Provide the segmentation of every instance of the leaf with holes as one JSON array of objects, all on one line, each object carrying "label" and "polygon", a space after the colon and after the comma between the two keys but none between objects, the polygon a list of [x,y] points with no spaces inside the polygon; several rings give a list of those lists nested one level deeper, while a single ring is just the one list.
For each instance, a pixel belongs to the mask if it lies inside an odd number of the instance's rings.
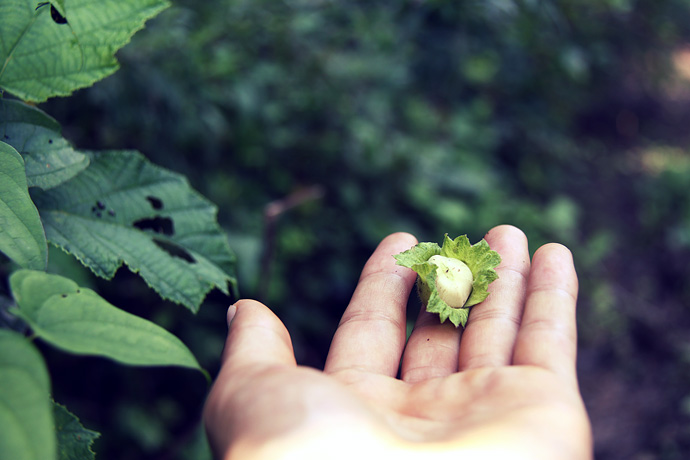
[{"label": "leaf with holes", "polygon": [[2,20],[0,31],[0,87],[25,100],[40,102],[54,96],[65,96],[80,88],[87,87],[116,71],[118,66],[114,53],[129,42],[134,33],[143,27],[145,22],[169,6],[168,0],[54,0],[50,2],[39,2],[35,0],[0,0],[0,16]]},{"label": "leaf with holes", "polygon": [[228,282],[236,296],[235,258],[222,231],[216,221],[217,208],[190,187],[185,177],[154,165],[136,151],[113,151],[100,153],[89,153],[91,164],[87,169],[69,181],[48,191],[34,193],[34,201],[40,211],[48,240],[73,255],[100,277],[111,279],[123,262],[136,272],[161,296],[196,311],[208,291],[215,287],[228,294]]},{"label": "leaf with holes", "polygon": [[57,121],[38,109],[18,101],[0,99],[0,140],[14,147],[23,157],[26,167],[26,179],[29,187],[37,187],[45,189],[54,187],[70,179],[88,166],[89,162],[88,156],[75,150],[71,146],[60,134],[61,129]]},{"label": "leaf with holes", "polygon": [[42,224],[37,210],[29,195],[25,174],[24,163],[20,154],[8,144],[0,141],[0,251],[24,268],[45,269],[47,262],[47,244]]},{"label": "leaf with holes", "polygon": [[56,444],[50,395],[50,378],[43,359],[37,349],[24,337],[17,333],[0,328],[0,428],[0,457],[4,459],[33,460],[56,459]]}]

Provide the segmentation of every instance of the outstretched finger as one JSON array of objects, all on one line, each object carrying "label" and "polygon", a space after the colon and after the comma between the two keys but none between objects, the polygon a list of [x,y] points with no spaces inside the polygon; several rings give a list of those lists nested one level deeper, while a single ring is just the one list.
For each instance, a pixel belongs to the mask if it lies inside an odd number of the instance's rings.
[{"label": "outstretched finger", "polygon": [[328,373],[351,369],[362,370],[392,376],[397,374],[400,360],[406,337],[406,305],[412,287],[416,279],[416,273],[406,268],[396,265],[394,255],[410,248],[417,242],[411,234],[397,233],[384,238],[365,265],[358,284],[334,336],[324,369]]},{"label": "outstretched finger", "polygon": [[566,247],[558,244],[549,244],[540,248],[534,255],[528,285],[526,303],[522,323],[519,331],[512,363],[519,365],[534,365],[553,371],[572,383],[577,384],[575,364],[577,346],[576,319],[575,315],[578,287],[578,283],[571,253]]},{"label": "outstretched finger", "polygon": [[515,227],[507,225],[503,225],[494,228],[487,234],[486,239],[492,249],[497,251],[502,256],[501,264],[496,268],[499,278],[488,286],[490,294],[486,300],[472,308],[466,328],[463,334],[459,352],[459,370],[466,370],[475,368],[506,365],[510,364],[523,310],[528,274],[530,265],[527,239],[523,232]]},{"label": "outstretched finger", "polygon": [[295,368],[296,364],[289,334],[281,322],[269,309],[259,302],[251,300],[241,300],[229,308],[228,317],[230,324],[221,363],[221,368],[207,399],[204,409],[204,420],[207,427],[212,427],[213,443],[218,452],[226,452],[230,441],[228,433],[218,433],[218,427],[232,427],[238,416],[231,410],[242,393],[242,389],[256,388],[255,379],[270,370],[287,369]]}]

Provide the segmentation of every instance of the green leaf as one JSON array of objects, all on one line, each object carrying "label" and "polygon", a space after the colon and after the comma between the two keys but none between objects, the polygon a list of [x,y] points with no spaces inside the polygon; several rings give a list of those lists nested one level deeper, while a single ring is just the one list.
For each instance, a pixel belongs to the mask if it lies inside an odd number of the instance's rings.
[{"label": "green leaf", "polygon": [[12,100],[0,99],[0,139],[11,145],[24,157],[28,186],[48,189],[56,186],[70,179],[88,166],[89,162],[88,156],[73,149],[67,141],[60,135],[60,125],[53,119],[39,109],[20,102]]},{"label": "green leaf", "polygon": [[70,353],[103,356],[125,364],[136,365],[162,366],[166,365],[187,367],[202,370],[191,352],[178,338],[154,323],[121,310],[107,302],[92,290],[79,287],[69,280],[60,276],[38,271],[20,270],[10,276],[10,286],[19,308],[18,313],[31,326],[36,336]]},{"label": "green leaf", "polygon": [[399,266],[411,267],[418,264],[424,264],[430,258],[435,255],[439,255],[441,252],[441,248],[438,244],[431,242],[422,242],[410,249],[394,256]]},{"label": "green leaf", "polygon": [[[412,269],[418,274],[417,286],[419,295],[428,312],[439,314],[440,320],[444,323],[448,318],[456,327],[465,326],[469,316],[469,308],[484,300],[489,295],[488,285],[499,277],[494,268],[501,263],[501,256],[495,251],[491,250],[487,242],[483,239],[472,246],[465,234],[453,240],[446,234],[441,248],[435,243],[420,243],[412,248],[394,256],[398,264]],[[472,292],[462,308],[451,308],[440,296],[436,286],[437,266],[428,260],[435,255],[439,255],[460,260],[467,265],[472,273]]]},{"label": "green leaf", "polygon": [[234,272],[235,258],[222,231],[216,221],[217,208],[190,187],[185,177],[154,165],[137,152],[120,151],[91,154],[91,166],[70,181],[47,192],[38,192],[33,196],[42,217],[48,240],[73,255],[100,277],[111,279],[123,262],[133,271],[139,273],[148,284],[163,297],[197,311],[207,292],[215,287],[228,294],[228,281],[236,292]]},{"label": "green leaf", "polygon": [[6,330],[0,330],[0,428],[0,460],[37,460],[54,459],[56,454],[56,444],[50,395],[50,379],[41,355],[27,339],[17,333]]},{"label": "green leaf", "polygon": [[145,22],[170,5],[167,0],[67,0],[57,1],[41,6],[37,0],[0,0],[0,15],[4,24],[0,31],[0,87],[25,100],[40,102],[54,96],[67,96],[77,89],[87,87],[116,71],[119,66],[114,56],[115,52],[129,42],[134,33],[143,27]]},{"label": "green leaf", "polygon": [[31,270],[18,270],[11,275],[9,280],[10,286],[14,299],[21,308],[21,316],[25,318],[36,318],[44,303],[51,297],[57,293],[61,294],[66,293],[74,293],[80,290],[78,285],[70,279],[61,276],[51,275],[42,276]]},{"label": "green leaf", "polygon": [[47,262],[47,243],[40,217],[36,208],[29,195],[26,181],[24,163],[20,154],[8,144],[0,141],[0,250],[11,259],[24,268],[45,269]]},{"label": "green leaf", "polygon": [[95,440],[100,437],[100,433],[84,428],[77,417],[60,404],[54,403],[54,412],[55,428],[57,436],[57,447],[58,453],[57,460],[95,460],[95,455],[91,448]]}]

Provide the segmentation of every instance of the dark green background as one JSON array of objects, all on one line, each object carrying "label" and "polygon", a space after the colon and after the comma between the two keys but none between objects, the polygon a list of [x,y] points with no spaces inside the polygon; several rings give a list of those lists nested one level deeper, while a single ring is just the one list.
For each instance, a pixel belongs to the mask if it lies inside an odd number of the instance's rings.
[{"label": "dark green background", "polygon": [[[444,234],[468,234],[473,243],[495,224],[510,223],[526,231],[532,251],[545,242],[558,240],[573,250],[582,288],[579,313],[581,388],[593,422],[597,459],[681,459],[690,457],[690,283],[690,204],[688,197],[690,182],[690,80],[679,71],[690,62],[690,4],[683,0],[508,0],[466,1],[181,0],[154,20],[118,55],[123,67],[117,74],[69,98],[53,100],[40,106],[63,124],[65,137],[82,149],[137,148],[156,163],[187,175],[195,187],[219,206],[219,218],[238,257],[241,295],[262,298],[289,326],[300,363],[321,366],[334,329],[354,287],[362,265],[380,239],[393,231],[412,231],[420,240],[440,242]],[[53,375],[55,398],[103,436],[96,444],[99,459],[203,459],[194,449],[200,411],[207,387],[201,375],[180,369],[128,369],[100,359],[70,357],[44,348]],[[122,269],[113,282],[90,280],[114,304],[155,321],[178,334],[213,373],[217,368],[225,331],[225,309],[232,300],[214,292],[195,317],[179,306],[162,303],[137,277]],[[265,206],[307,190],[318,190],[312,198],[278,216],[272,231],[266,231]],[[67,261],[55,254],[52,269],[72,273]]]}]

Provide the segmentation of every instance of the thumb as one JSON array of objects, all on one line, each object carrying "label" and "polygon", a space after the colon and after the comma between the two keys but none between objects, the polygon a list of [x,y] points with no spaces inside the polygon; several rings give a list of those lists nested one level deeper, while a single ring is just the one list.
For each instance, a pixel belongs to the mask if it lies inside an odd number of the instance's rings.
[{"label": "thumb", "polygon": [[213,385],[205,403],[203,417],[212,447],[220,459],[220,454],[227,451],[233,439],[233,427],[237,428],[236,419],[243,419],[243,408],[245,403],[241,389],[251,387],[253,378],[267,369],[273,369],[281,367],[292,367],[296,365],[290,337],[286,328],[270,309],[259,302],[251,300],[241,300],[228,309],[229,329],[222,358],[221,369]]},{"label": "thumb", "polygon": [[258,366],[259,367],[279,365],[295,366],[295,359],[292,344],[289,333],[281,321],[268,307],[257,301],[244,299],[239,301],[228,309],[229,328],[221,363],[222,367],[221,372],[226,368],[233,369]]}]

